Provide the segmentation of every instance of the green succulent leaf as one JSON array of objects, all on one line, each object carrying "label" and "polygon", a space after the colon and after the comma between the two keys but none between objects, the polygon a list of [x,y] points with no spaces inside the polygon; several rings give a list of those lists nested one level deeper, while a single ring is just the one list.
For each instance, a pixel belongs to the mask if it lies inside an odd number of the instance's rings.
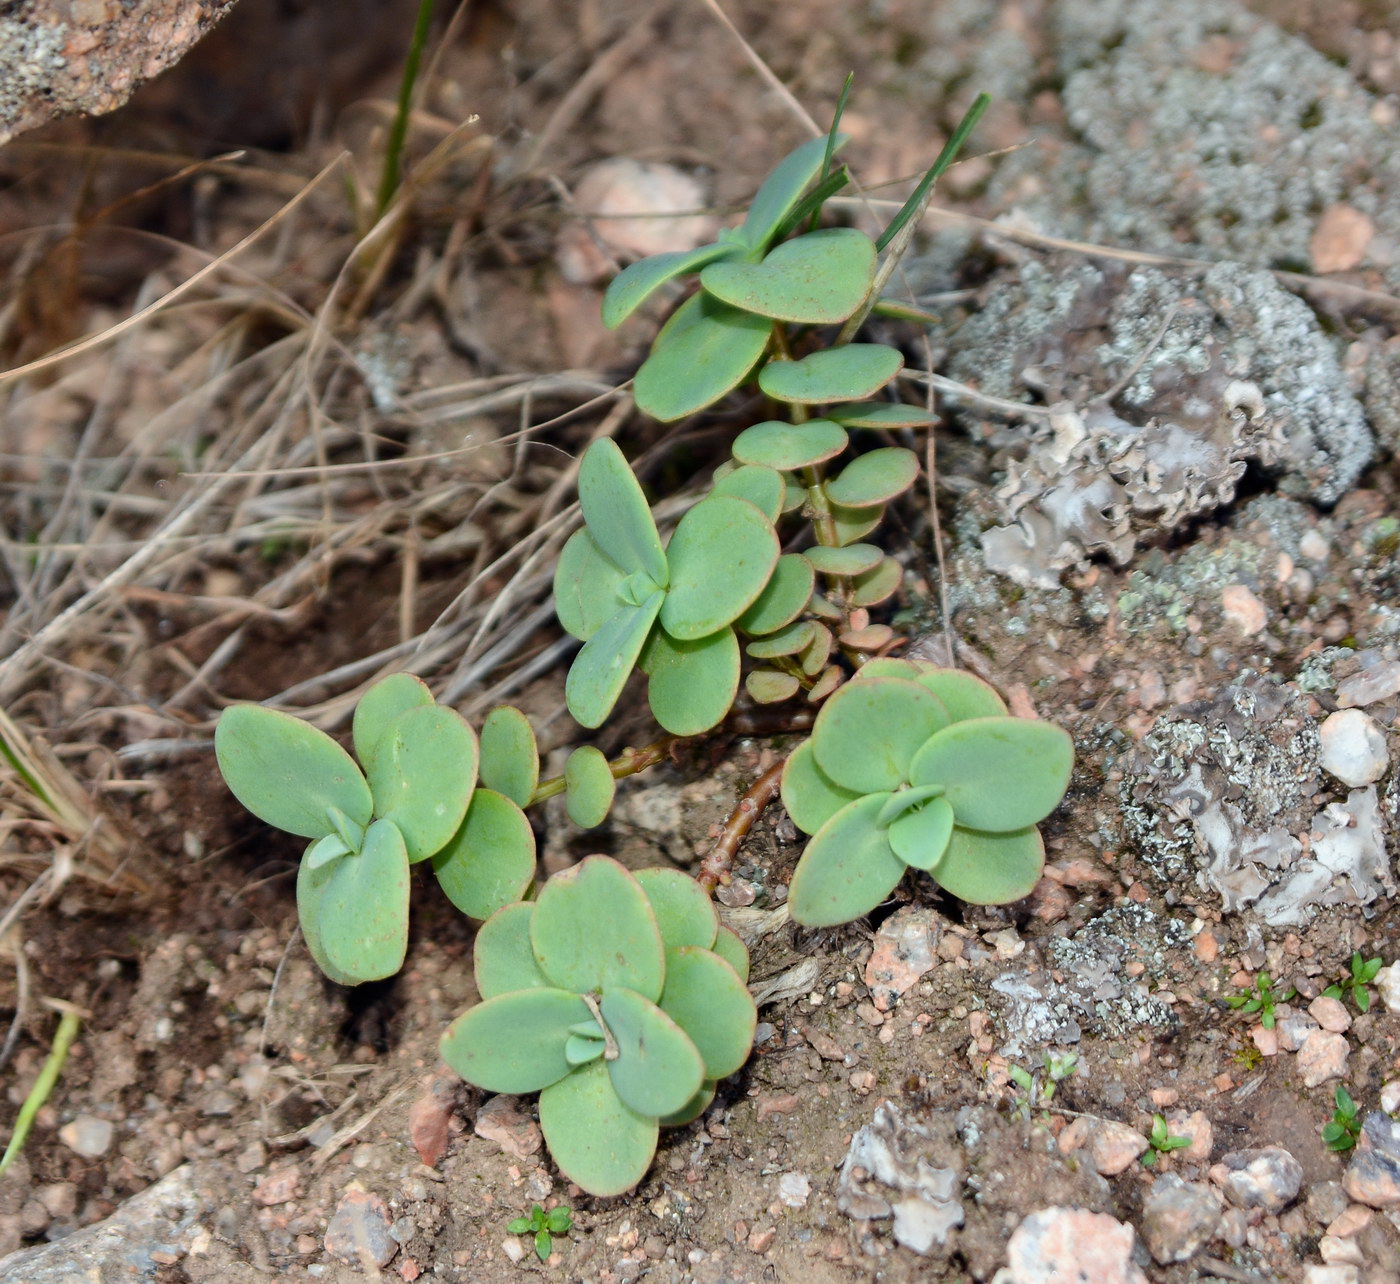
[{"label": "green succulent leaf", "polygon": [[409,864],[402,837],[392,822],[381,820],[370,825],[361,852],[312,870],[304,860],[298,879],[298,906],[308,944],[314,959],[329,978],[343,984],[357,984],[394,975],[402,967],[407,947],[409,907]]},{"label": "green succulent leaf", "polygon": [[585,451],[579,468],[578,487],[579,501],[587,527],[601,553],[626,573],[643,572],[660,588],[666,587],[667,564],[655,523],[640,485],[620,449],[610,437],[596,439]]},{"label": "green succulent leaf", "polygon": [[947,668],[932,668],[919,673],[914,680],[935,693],[943,702],[949,713],[951,721],[955,723],[977,718],[1007,716],[1007,707],[999,695],[989,684],[965,671]]},{"label": "green succulent leaf", "polygon": [[810,599],[815,584],[813,564],[800,554],[783,554],[778,560],[767,584],[754,602],[736,621],[738,627],[747,634],[761,636],[779,631],[798,619]]},{"label": "green succulent leaf", "polygon": [[539,1101],[540,1124],[552,1157],[565,1176],[590,1194],[606,1197],[625,1193],[641,1181],[654,1156],[659,1129],[657,1120],[628,1109],[617,1096],[605,1061],[599,1060],[582,1066],[542,1091]]},{"label": "green succulent leaf", "polygon": [[661,610],[665,595],[658,591],[642,606],[620,605],[599,630],[591,636],[575,658],[566,681],[566,702],[570,713],[580,725],[591,729],[600,726],[611,712]]},{"label": "green succulent leaf", "polygon": [[771,659],[797,655],[810,644],[815,626],[811,620],[801,620],[784,628],[749,643],[746,648],[748,654],[757,659]]},{"label": "green succulent leaf", "polygon": [[365,828],[349,818],[339,808],[332,805],[327,807],[327,819],[333,828],[334,834],[344,844],[347,851],[358,852],[364,844]]},{"label": "green succulent leaf", "polygon": [[562,626],[571,636],[587,641],[610,619],[621,602],[620,589],[628,575],[605,556],[588,530],[584,528],[575,532],[565,544],[556,567],[554,582],[555,609]]},{"label": "green succulent leaf", "polygon": [[797,693],[801,685],[799,679],[793,674],[771,669],[757,669],[749,672],[745,678],[745,688],[750,697],[758,704],[774,704],[790,699]]},{"label": "green succulent leaf", "polygon": [[789,906],[793,920],[808,928],[846,923],[871,911],[892,892],[907,868],[889,845],[887,831],[878,827],[876,820],[890,794],[878,791],[859,798],[836,813],[817,831],[797,865],[789,888]]},{"label": "green succulent leaf", "polygon": [[602,302],[602,318],[607,329],[615,329],[663,285],[679,276],[699,271],[707,265],[742,252],[739,246],[731,244],[708,244],[692,250],[676,251],[654,255],[629,265],[608,286]]},{"label": "green succulent leaf", "polygon": [[868,607],[884,602],[898,590],[902,582],[903,570],[899,563],[892,558],[885,557],[875,566],[856,577],[850,597],[851,605],[858,607]]},{"label": "green succulent leaf", "polygon": [[681,1110],[699,1089],[705,1076],[701,1055],[685,1031],[656,1004],[627,988],[605,990],[599,1008],[619,1048],[617,1058],[607,1063],[614,1088],[622,1102],[637,1113],[658,1118]]},{"label": "green succulent leaf", "polygon": [[903,366],[903,356],[898,350],[881,344],[853,343],[814,352],[796,361],[775,361],[765,365],[759,374],[759,386],[765,394],[777,400],[798,404],[814,404],[846,401],[870,396],[884,386]]},{"label": "green succulent leaf", "polygon": [[807,558],[817,571],[825,574],[855,577],[868,572],[880,564],[884,556],[881,550],[874,545],[857,543],[839,547],[815,546],[804,551],[803,556]]},{"label": "green succulent leaf", "polygon": [[929,801],[921,807],[907,811],[890,824],[888,834],[889,843],[897,856],[911,867],[927,871],[934,871],[948,847],[954,824],[954,811],[945,798],[939,797]]},{"label": "green succulent leaf", "polygon": [[987,717],[954,723],[930,738],[913,759],[910,778],[914,784],[943,784],[960,827],[999,833],[1022,829],[1043,819],[1058,806],[1068,785],[1073,762],[1073,742],[1064,730],[1045,721],[1009,717]]},{"label": "green succulent leaf", "polygon": [[779,556],[779,543],[772,525],[760,510],[748,501],[724,495],[712,495],[690,509],[679,523],[667,549],[671,583],[660,612],[661,626],[674,638],[684,641],[708,637],[732,623],[756,600],[768,582]]},{"label": "green succulent leaf", "polygon": [[[897,678],[875,677],[845,685],[826,701],[815,722],[812,740],[817,763],[826,775],[841,787],[863,793],[893,789],[910,780],[910,767],[916,755],[935,732],[946,726],[949,716],[936,695],[913,682]],[[922,778],[912,781],[917,784],[936,783]]]},{"label": "green succulent leaf", "polygon": [[717,1091],[717,1082],[713,1080],[705,1080],[697,1094],[681,1110],[660,1119],[659,1124],[664,1127],[673,1127],[682,1126],[694,1121],[707,1109],[714,1099]]},{"label": "green succulent leaf", "polygon": [[564,1055],[567,1062],[574,1067],[586,1064],[602,1056],[607,1048],[603,1037],[592,1037],[575,1034],[571,1034],[565,1044]]},{"label": "green succulent leaf", "polygon": [[861,796],[859,792],[845,789],[833,782],[817,765],[812,740],[806,740],[791,754],[784,768],[781,783],[781,798],[795,826],[809,834],[815,834],[828,820],[849,803]]},{"label": "green succulent leaf", "polygon": [[510,706],[498,706],[490,711],[483,724],[480,735],[480,778],[483,785],[505,796],[522,808],[529,803],[538,784],[540,765],[535,735],[528,718],[519,710]]},{"label": "green succulent leaf", "polygon": [[930,427],[938,423],[938,416],[922,407],[887,401],[865,401],[841,404],[827,409],[827,417],[847,428],[891,430]]},{"label": "green succulent leaf", "polygon": [[666,948],[671,951],[686,946],[696,946],[707,949],[713,946],[719,927],[717,914],[710,898],[694,879],[678,870],[653,867],[637,871],[634,876],[646,895],[656,917]]},{"label": "green succulent leaf", "polygon": [[476,735],[460,714],[444,706],[436,704],[412,708],[395,719],[377,739],[365,765],[377,817],[392,821],[401,833],[411,861],[425,860],[445,846],[461,826],[476,783],[478,760]]},{"label": "green succulent leaf", "polygon": [[884,506],[851,507],[834,503],[828,504],[838,543],[843,546],[862,540],[881,524],[884,514]]},{"label": "green succulent leaf", "polygon": [[768,467],[755,465],[736,466],[715,481],[712,493],[747,500],[760,510],[771,524],[778,520],[785,497],[785,483],[780,473]]},{"label": "green succulent leaf", "polygon": [[959,825],[954,828],[948,847],[933,876],[947,891],[965,901],[977,904],[1004,904],[1019,900],[1030,894],[1039,879],[1044,862],[1044,847],[1039,831],[1035,827],[1004,833],[987,833],[966,829]]},{"label": "green succulent leaf", "polygon": [[612,805],[616,784],[606,756],[593,745],[583,745],[572,751],[566,762],[565,771],[567,812],[573,823],[584,829],[596,827],[605,819]]},{"label": "green succulent leaf", "polygon": [[853,680],[865,680],[879,676],[897,677],[909,680],[916,680],[932,666],[925,663],[885,656],[878,656],[868,660],[857,669],[853,675]]},{"label": "green succulent leaf", "polygon": [[[798,203],[807,187],[820,176],[826,161],[827,138],[823,136],[803,144],[790,153],[775,167],[756,193],[744,222],[738,230],[738,236],[746,245],[759,252],[765,248],[787,216]],[[846,134],[837,134],[835,148],[839,149],[849,139]]]},{"label": "green succulent leaf", "polygon": [[332,739],[300,718],[252,704],[235,704],[223,710],[215,732],[216,759],[224,780],[242,805],[265,822],[287,832],[311,839],[335,832],[325,809],[334,805],[359,825],[368,825],[374,806],[369,787],[351,756]]},{"label": "green succulent leaf", "polygon": [[830,501],[846,507],[864,507],[884,503],[907,490],[919,476],[918,458],[913,452],[901,447],[887,447],[871,451],[856,458],[836,477],[825,484]]},{"label": "green succulent leaf", "polygon": [[415,707],[431,705],[435,702],[430,690],[422,680],[408,673],[395,673],[383,678],[368,689],[358,703],[353,716],[352,735],[355,753],[362,763],[368,761],[379,738],[397,717]]},{"label": "green succulent leaf", "polygon": [[801,666],[804,674],[813,678],[826,667],[835,643],[831,630],[822,624],[813,621],[810,640],[801,653]]},{"label": "green succulent leaf", "polygon": [[545,975],[556,985],[580,993],[599,993],[618,987],[634,990],[654,1003],[660,996],[664,975],[664,948],[657,918],[641,885],[617,862],[605,856],[593,856],[547,880],[539,894],[531,924],[531,941],[534,955]]},{"label": "green succulent leaf", "polygon": [[793,424],[782,421],[765,421],[744,430],[733,442],[734,457],[747,464],[760,465],[782,471],[814,466],[835,457],[845,450],[848,443],[846,430],[826,419],[814,419],[802,424]]},{"label": "green succulent leaf", "polygon": [[690,641],[679,641],[660,629],[653,632],[640,662],[649,676],[648,701],[656,720],[671,734],[687,736],[705,732],[720,723],[732,707],[738,687],[741,663],[739,642],[732,628],[726,626],[715,633]]},{"label": "green succulent leaf", "polygon": [[352,852],[352,849],[340,834],[328,834],[313,842],[304,854],[303,861],[309,871],[314,871]]},{"label": "green succulent leaf", "polygon": [[710,950],[698,947],[684,947],[667,952],[666,979],[660,1006],[688,1036],[703,1060],[705,1077],[716,1081],[736,1072],[745,1063],[751,1051],[756,1023],[756,1006],[741,977],[732,966]]},{"label": "green succulent leaf", "polygon": [[729,927],[721,925],[712,948],[713,952],[731,965],[739,976],[741,980],[747,982],[749,975],[750,964],[749,951],[740,937]]},{"label": "green succulent leaf", "polygon": [[902,789],[893,793],[877,819],[877,824],[883,827],[887,827],[907,812],[924,804],[933,799],[942,797],[944,790],[941,785],[928,785]]},{"label": "green succulent leaf", "polygon": [[536,845],[533,831],[523,811],[510,799],[490,789],[478,788],[473,794],[466,816],[454,837],[431,858],[437,880],[450,901],[467,916],[483,920],[525,895],[535,877]]},{"label": "green succulent leaf", "polygon": [[636,373],[633,390],[637,407],[661,422],[676,421],[711,405],[745,380],[761,357],[771,337],[771,321],[731,307],[703,292],[686,301],[658,336],[648,357]]},{"label": "green succulent leaf", "polygon": [[735,261],[713,263],[703,269],[700,277],[702,288],[726,303],[750,313],[793,323],[826,324],[844,321],[862,304],[874,276],[875,243],[856,229],[834,228],[815,231],[777,245],[758,263]]},{"label": "green succulent leaf", "polygon": [[439,1044],[442,1057],[461,1078],[489,1092],[521,1094],[549,1088],[571,1072],[564,1050],[571,1036],[569,1026],[589,1018],[589,1009],[579,994],[556,988],[532,988],[500,994],[467,1010],[449,1025]]},{"label": "green succulent leaf", "polygon": [[503,907],[487,919],[478,930],[473,945],[474,975],[478,991],[484,1000],[520,989],[553,988],[536,963],[530,941],[530,924],[534,910],[534,903],[518,901]]}]

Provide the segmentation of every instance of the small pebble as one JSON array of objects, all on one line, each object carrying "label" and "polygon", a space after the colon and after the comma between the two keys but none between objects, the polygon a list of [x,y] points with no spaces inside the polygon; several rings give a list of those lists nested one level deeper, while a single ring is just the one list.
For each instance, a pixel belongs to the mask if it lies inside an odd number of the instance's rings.
[{"label": "small pebble", "polygon": [[1337,687],[1337,703],[1343,709],[1376,703],[1400,693],[1400,661],[1384,661],[1340,681]]},{"label": "small pebble", "polygon": [[1387,1010],[1393,1013],[1400,1012],[1400,966],[1392,964],[1381,969],[1374,980],[1374,984]]},{"label": "small pebble", "polygon": [[1245,637],[1251,637],[1262,631],[1267,623],[1267,611],[1263,602],[1246,585],[1234,584],[1226,587],[1221,594],[1221,602],[1225,619]]},{"label": "small pebble", "polygon": [[343,1194],[329,1222],[324,1240],[324,1246],[327,1253],[344,1261],[364,1266],[367,1259],[380,1268],[385,1267],[398,1251],[399,1246],[391,1233],[387,1206],[379,1196],[352,1185]]},{"label": "small pebble", "polygon": [[74,1152],[86,1158],[98,1158],[106,1153],[113,1141],[114,1127],[111,1122],[86,1113],[80,1113],[71,1121],[60,1128],[58,1134],[60,1140]]},{"label": "small pebble", "polygon": [[1061,1153],[1067,1154],[1077,1149],[1085,1150],[1096,1171],[1103,1176],[1114,1176],[1127,1170],[1148,1148],[1148,1141],[1142,1134],[1122,1123],[1088,1116],[1079,1116],[1071,1121],[1060,1134],[1057,1141]]},{"label": "small pebble", "polygon": [[1305,1087],[1315,1087],[1334,1078],[1340,1078],[1345,1074],[1350,1047],[1343,1035],[1320,1029],[1310,1034],[1297,1054],[1296,1067],[1302,1076]]},{"label": "small pebble", "polygon": [[1400,1205],[1400,1124],[1379,1112],[1370,1112],[1365,1119],[1361,1135],[1342,1181],[1345,1192],[1354,1201],[1374,1208],[1387,1209]]},{"label": "small pebble", "polygon": [[1135,1238],[1133,1228],[1107,1215],[1074,1208],[1055,1207],[1034,1212],[1024,1218],[1007,1243],[1008,1264],[1004,1273],[997,1276],[1005,1284],[1067,1284],[1071,1281],[1092,1281],[1096,1284],[1144,1284],[1145,1277],[1132,1260]]},{"label": "small pebble", "polygon": [[1221,1186],[1231,1202],[1242,1208],[1261,1208],[1270,1213],[1279,1213],[1297,1197],[1302,1184],[1303,1174],[1301,1164],[1280,1146],[1231,1152],[1210,1170],[1211,1179]]},{"label": "small pebble", "polygon": [[1361,1284],[1362,1279],[1360,1269],[1353,1265],[1324,1264],[1326,1265],[1311,1264],[1304,1267],[1303,1276],[1303,1284]]},{"label": "small pebble", "polygon": [[779,1198],[782,1204],[791,1208],[804,1208],[810,1196],[810,1180],[804,1172],[790,1172],[782,1175],[778,1182]]},{"label": "small pebble", "polygon": [[1400,1080],[1391,1080],[1382,1085],[1379,1101],[1382,1110],[1389,1115],[1400,1111]]},{"label": "small pebble", "polygon": [[1140,1228],[1144,1241],[1155,1259],[1164,1265],[1188,1260],[1213,1237],[1223,1209],[1219,1197],[1206,1184],[1185,1182],[1173,1173],[1158,1177],[1144,1203]]},{"label": "small pebble", "polygon": [[1351,1018],[1342,1002],[1338,999],[1323,995],[1316,998],[1308,1006],[1309,1013],[1316,1019],[1323,1030],[1335,1033],[1344,1033],[1351,1027]]},{"label": "small pebble", "polygon": [[1358,788],[1374,783],[1384,775],[1389,761],[1384,734],[1374,720],[1357,709],[1343,709],[1328,715],[1319,728],[1321,767],[1348,787]]}]

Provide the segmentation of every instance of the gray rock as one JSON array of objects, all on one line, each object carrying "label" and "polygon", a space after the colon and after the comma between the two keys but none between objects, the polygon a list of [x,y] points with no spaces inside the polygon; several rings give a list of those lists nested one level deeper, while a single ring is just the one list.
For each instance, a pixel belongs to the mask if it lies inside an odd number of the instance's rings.
[{"label": "gray rock", "polygon": [[59,1129],[59,1139],[76,1153],[86,1158],[98,1158],[105,1154],[111,1145],[114,1133],[113,1122],[85,1113],[81,1113]]},{"label": "gray rock", "polygon": [[398,1253],[399,1245],[391,1233],[391,1219],[383,1199],[352,1184],[343,1194],[329,1222],[324,1241],[326,1251],[333,1256],[367,1269],[370,1264],[381,1269]]},{"label": "gray rock", "polygon": [[1297,1197],[1302,1184],[1303,1174],[1301,1166],[1290,1153],[1279,1147],[1271,1147],[1227,1153],[1212,1172],[1213,1178],[1217,1177],[1228,1199],[1241,1208],[1261,1208],[1270,1213],[1279,1213]]},{"label": "gray rock", "polygon": [[1379,1111],[1367,1114],[1351,1163],[1341,1179],[1346,1195],[1357,1202],[1374,1208],[1389,1209],[1400,1205],[1400,1124]]},{"label": "gray rock", "polygon": [[1218,1195],[1204,1184],[1186,1182],[1174,1174],[1166,1174],[1156,1180],[1144,1203],[1140,1228],[1143,1239],[1154,1258],[1163,1265],[1188,1260],[1212,1238],[1219,1223],[1222,1205]]}]

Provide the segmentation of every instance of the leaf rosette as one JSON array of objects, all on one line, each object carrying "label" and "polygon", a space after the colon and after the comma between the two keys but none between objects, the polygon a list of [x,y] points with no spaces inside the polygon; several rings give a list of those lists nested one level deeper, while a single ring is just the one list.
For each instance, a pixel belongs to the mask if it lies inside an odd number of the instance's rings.
[{"label": "leaf rosette", "polygon": [[641,488],[618,448],[609,438],[590,445],[580,465],[579,493],[585,526],[571,537],[561,555],[554,581],[556,608],[562,627],[585,643],[569,671],[565,697],[571,715],[584,727],[597,728],[611,712],[634,665],[649,675],[648,700],[659,723],[674,735],[695,735],[716,725],[731,708],[739,684],[740,650],[733,624],[760,598],[778,564],[779,546],[769,515],[740,493],[714,492],[685,513],[665,549]]},{"label": "leaf rosette", "polygon": [[1037,825],[1057,807],[1069,783],[1074,750],[1069,735],[1047,722],[1010,716],[994,689],[968,674],[911,661],[880,659],[869,664],[825,702],[809,740],[790,757],[782,779],[782,799],[796,825],[813,836],[794,873],[788,897],[793,918],[807,927],[847,922],[869,912],[892,891],[908,867],[923,870],[948,891],[966,901],[984,904],[1008,903],[1030,894],[1043,868],[1044,849]]},{"label": "leaf rosette", "polygon": [[594,856],[548,881],[536,902],[507,905],[483,925],[475,943],[475,977],[483,1001],[453,1021],[441,1040],[442,1057],[464,1079],[488,1091],[517,1094],[540,1091],[540,1124],[554,1160],[569,1179],[596,1196],[621,1194],[641,1181],[654,1155],[660,1126],[690,1122],[710,1104],[718,1080],[738,1070],[750,1054],[757,1012],[746,986],[747,952],[737,936],[719,924],[713,905],[697,883],[676,871],[652,869],[633,874],[608,857]]}]

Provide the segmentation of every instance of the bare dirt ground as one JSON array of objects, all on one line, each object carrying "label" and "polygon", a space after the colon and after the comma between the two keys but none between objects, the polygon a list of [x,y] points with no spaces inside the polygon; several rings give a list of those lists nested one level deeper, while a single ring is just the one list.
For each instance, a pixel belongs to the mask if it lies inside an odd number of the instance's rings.
[{"label": "bare dirt ground", "polygon": [[[0,780],[6,1039],[0,1124],[8,1129],[46,1059],[61,1000],[85,1013],[79,1038],[0,1199],[0,1281],[552,1278],[597,1281],[1091,1280],[1400,1281],[1400,1034],[1400,984],[1369,987],[1369,1011],[1321,996],[1357,953],[1400,964],[1394,870],[1400,790],[1400,522],[1393,454],[1400,443],[1400,52],[1390,5],[1005,3],[725,6],[767,72],[707,4],[496,3],[442,16],[410,134],[405,197],[373,232],[372,194],[414,7],[241,1],[226,25],[113,117],[52,127],[0,150],[0,540],[0,705],[69,802],[46,809],[11,771]],[[610,335],[596,317],[607,266],[573,198],[590,163],[618,156],[679,166],[722,222],[807,129],[770,74],[822,123],[851,69],[850,161],[874,200],[927,164],[976,91],[998,99],[948,183],[908,282],[947,320],[905,352],[983,396],[946,395],[933,480],[884,532],[908,572],[892,619],[922,653],[945,657],[944,597],[960,662],[1076,738],[1070,796],[1047,824],[1047,877],[1023,904],[969,908],[912,879],[868,921],[818,933],[795,928],[782,908],[801,838],[775,805],[744,846],[721,913],[751,944],[761,1022],[754,1057],[697,1123],[666,1134],[646,1182],[618,1200],[583,1196],[551,1167],[527,1100],[483,1099],[438,1062],[442,1027],[472,1001],[471,927],[425,882],[402,976],[351,991],[323,983],[295,935],[295,845],[246,816],[221,784],[210,752],[213,719],[233,699],[269,700],[342,734],[357,693],[379,674],[408,666],[471,719],[506,699],[523,707],[551,753],[577,743],[561,702],[568,653],[547,609],[552,556],[569,532],[573,459],[593,435],[613,434],[660,494],[700,481],[722,459],[743,407],[665,430],[639,419],[623,391],[656,320]],[[609,824],[582,837],[550,809],[539,819],[543,873],[600,850],[631,865],[694,865],[743,791],[797,739],[711,736],[623,788]],[[535,1202],[572,1208],[576,1223],[545,1264],[505,1227]],[[1270,1029],[1226,1004],[1265,973],[1294,991]],[[1333,1153],[1320,1138],[1342,1085],[1368,1124],[1359,1152]],[[608,752],[653,735],[639,698],[600,742]],[[1155,1115],[1183,1145],[1143,1163]],[[1047,1053],[1078,1062],[1047,1103]]]}]

